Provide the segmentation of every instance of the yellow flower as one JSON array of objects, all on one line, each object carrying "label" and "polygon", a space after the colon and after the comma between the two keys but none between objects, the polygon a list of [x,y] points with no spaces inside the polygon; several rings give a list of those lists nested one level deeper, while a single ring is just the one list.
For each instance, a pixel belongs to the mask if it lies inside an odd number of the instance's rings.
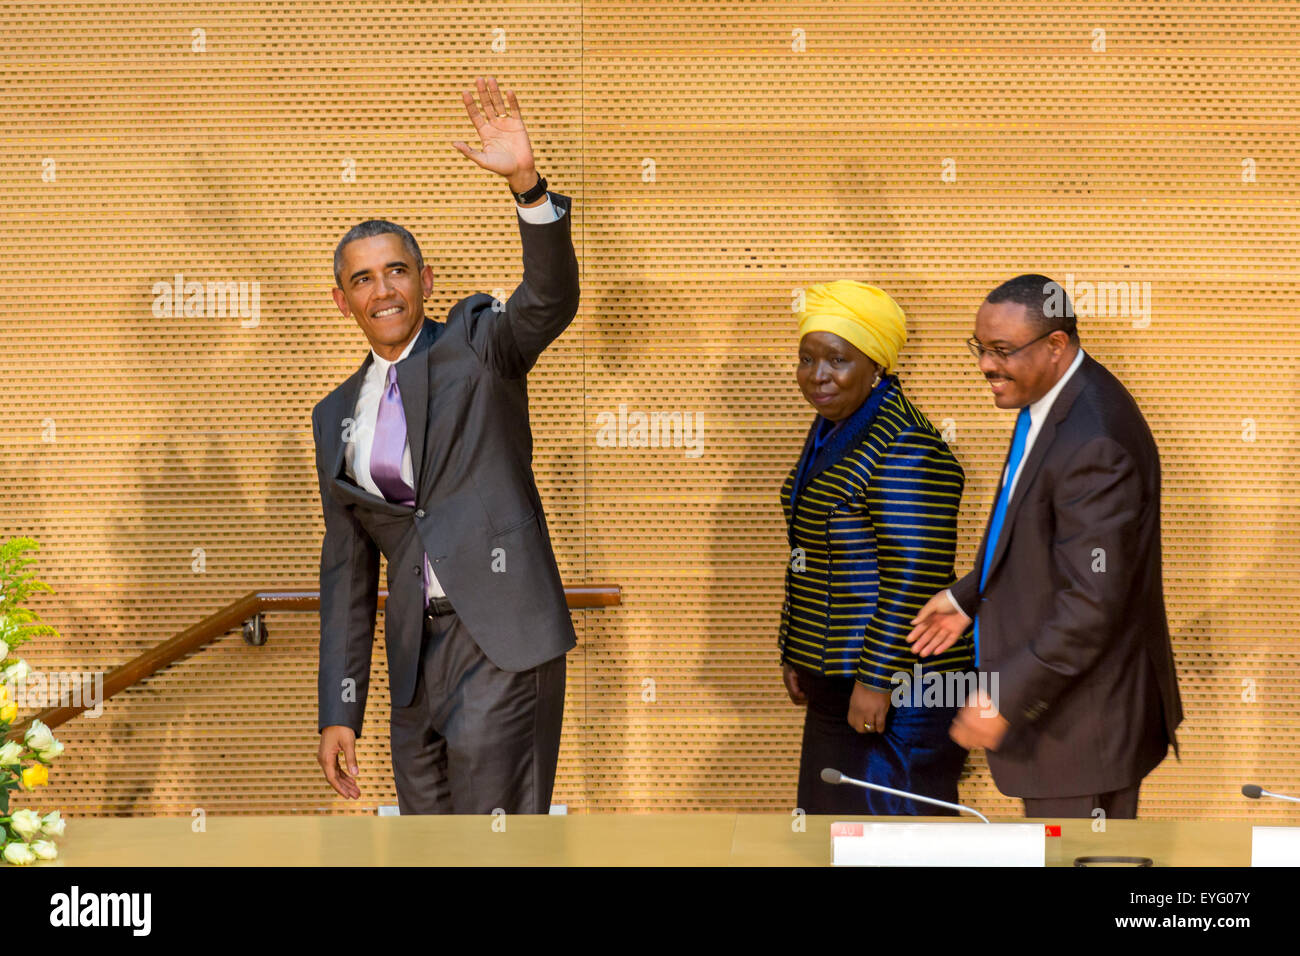
[{"label": "yellow flower", "polygon": [[0,723],[12,723],[16,716],[17,712],[17,704],[13,702],[9,702],[0,707]]},{"label": "yellow flower", "polygon": [[31,767],[24,769],[21,775],[23,788],[29,790],[33,790],[36,786],[48,783],[48,769],[44,766],[40,764],[36,764]]},{"label": "yellow flower", "polygon": [[0,684],[0,704],[8,703],[8,686],[5,684]]}]

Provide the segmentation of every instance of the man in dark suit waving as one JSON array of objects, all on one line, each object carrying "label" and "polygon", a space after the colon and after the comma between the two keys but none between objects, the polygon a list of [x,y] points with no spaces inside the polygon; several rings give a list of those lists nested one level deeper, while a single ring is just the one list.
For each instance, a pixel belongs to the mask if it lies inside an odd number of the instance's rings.
[{"label": "man in dark suit waving", "polygon": [[1072,305],[1062,286],[1041,275],[1022,275],[994,289],[977,312],[975,336],[968,342],[1000,408],[1021,410],[991,516],[972,571],[926,603],[908,639],[920,657],[951,647],[975,617],[976,661],[979,671],[998,675],[998,700],[967,704],[953,724],[951,735],[961,746],[986,748],[995,783],[1004,794],[1022,797],[1028,817],[1087,817],[1100,808],[1108,817],[1134,818],[1141,780],[1163,760],[1183,717],[1163,599],[1160,533],[1160,470],[1156,444],[1139,409],[1121,382],[1080,348]]},{"label": "man in dark suit waving", "polygon": [[379,554],[387,558],[386,642],[391,698],[392,763],[401,813],[545,813],[549,809],[560,739],[567,651],[577,643],[531,467],[532,447],[525,378],[540,354],[568,326],[578,309],[579,287],[568,197],[550,193],[538,174],[515,96],[488,77],[462,96],[483,148],[452,144],[477,164],[504,177],[516,199],[523,252],[524,280],[504,304],[480,293],[457,302],[443,324],[424,317],[423,302],[432,292],[433,277],[409,231],[385,220],[370,220],[348,230],[336,248],[334,300],[343,315],[354,317],[372,347],[360,369],[313,408],[312,421],[325,526],[320,575],[319,761],[330,784],[344,797],[359,798],[354,741],[362,731],[377,603]]}]

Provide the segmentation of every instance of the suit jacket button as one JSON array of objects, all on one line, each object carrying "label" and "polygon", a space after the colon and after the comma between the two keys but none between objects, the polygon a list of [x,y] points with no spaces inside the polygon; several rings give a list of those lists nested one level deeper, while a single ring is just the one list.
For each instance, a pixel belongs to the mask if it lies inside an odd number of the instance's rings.
[{"label": "suit jacket button", "polygon": [[417,509],[415,512],[415,516],[418,518],[423,518],[425,515],[425,511],[422,509]]},{"label": "suit jacket button", "polygon": [[414,573],[418,575],[422,573],[422,568],[418,565],[413,568]]}]

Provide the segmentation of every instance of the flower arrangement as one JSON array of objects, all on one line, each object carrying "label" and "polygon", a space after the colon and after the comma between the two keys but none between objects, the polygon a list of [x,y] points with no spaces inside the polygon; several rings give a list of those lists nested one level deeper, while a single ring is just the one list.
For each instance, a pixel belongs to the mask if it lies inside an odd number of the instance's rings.
[{"label": "flower arrangement", "polygon": [[63,836],[66,823],[57,809],[42,816],[31,808],[10,812],[10,792],[18,787],[28,792],[48,782],[49,766],[63,751],[63,746],[40,720],[33,720],[21,742],[6,739],[17,714],[16,686],[26,680],[28,669],[26,661],[13,655],[15,648],[38,636],[58,636],[54,628],[40,623],[35,612],[22,606],[31,593],[53,591],[47,584],[35,579],[30,567],[36,560],[28,554],[38,549],[36,540],[20,537],[0,543],[0,739],[5,741],[0,747],[0,856],[6,863],[22,865],[57,858],[57,848],[52,838]]}]

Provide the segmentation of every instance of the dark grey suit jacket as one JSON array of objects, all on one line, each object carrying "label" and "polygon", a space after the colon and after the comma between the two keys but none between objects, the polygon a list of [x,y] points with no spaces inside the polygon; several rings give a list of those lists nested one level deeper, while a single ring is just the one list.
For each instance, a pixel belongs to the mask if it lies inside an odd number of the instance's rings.
[{"label": "dark grey suit jacket", "polygon": [[444,324],[426,318],[411,353],[397,365],[416,486],[415,506],[395,505],[360,488],[345,476],[345,438],[371,354],[349,379],[318,403],[311,414],[325,527],[320,572],[319,726],[347,725],[361,736],[377,607],[379,554],[388,560],[385,634],[392,706],[407,706],[413,698],[423,631],[424,603],[422,563],[425,554],[465,628],[489,660],[504,671],[524,671],[565,653],[577,643],[533,473],[526,376],[540,354],[571,323],[580,302],[578,269],[570,232],[570,198],[551,192],[550,199],[565,215],[542,225],[519,220],[524,262],[523,280],[499,312],[488,294],[475,294],[453,305]]},{"label": "dark grey suit jacket", "polygon": [[982,672],[999,672],[1000,710],[1011,726],[999,751],[986,754],[998,790],[1012,796],[1038,798],[1099,794],[1126,787],[1140,780],[1164,758],[1183,716],[1163,598],[1160,529],[1160,465],[1155,441],[1134,399],[1109,371],[1088,355],[1058,395],[1021,469],[982,597],[978,588],[988,531],[978,550],[974,570],[952,586],[953,595],[968,614],[979,607]]}]

